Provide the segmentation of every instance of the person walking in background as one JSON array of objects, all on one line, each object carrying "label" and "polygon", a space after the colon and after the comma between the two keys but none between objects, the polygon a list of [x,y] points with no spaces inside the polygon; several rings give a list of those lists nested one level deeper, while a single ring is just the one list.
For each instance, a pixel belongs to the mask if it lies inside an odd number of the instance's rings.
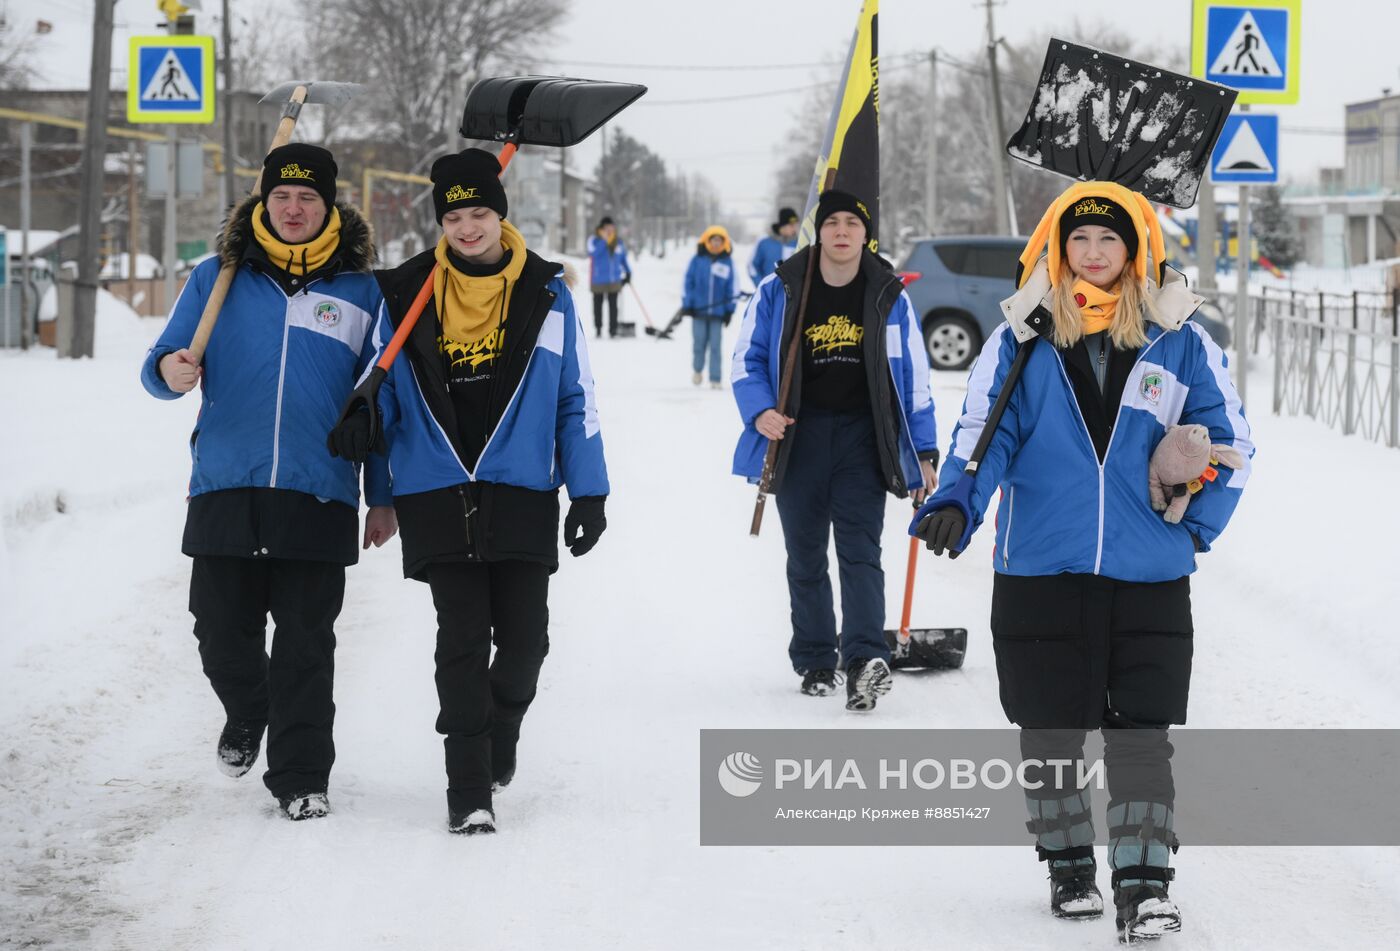
[{"label": "person walking in background", "polygon": [[[193,558],[189,603],[204,670],[227,715],[217,748],[218,768],[231,777],[251,770],[267,731],[267,767],[263,781],[290,820],[317,818],[329,813],[328,780],[334,759],[333,724],[334,625],[342,607],[346,567],[358,561],[359,465],[326,457],[324,436],[374,354],[373,323],[382,298],[370,270],[374,255],[369,226],[354,208],[336,202],[337,166],[329,150],[298,142],[270,151],[264,162],[260,191],[233,210],[218,243],[218,256],[196,266],[142,367],[142,384],[156,398],[174,400],[202,383],[200,415],[189,443],[193,462],[182,551]],[[362,545],[383,545],[396,531],[387,463],[375,456],[363,468],[369,506]],[[236,269],[202,362],[187,350],[219,271],[226,264]],[[270,658],[265,648],[268,613],[276,624]]]},{"label": "person walking in background", "polygon": [[592,293],[595,336],[602,337],[604,299],[608,309],[608,334],[610,338],[616,336],[618,328],[618,296],[622,287],[630,282],[632,275],[625,244],[618,235],[613,218],[605,216],[600,221],[587,246],[590,259],[590,288]]},{"label": "person walking in background", "polygon": [[[816,215],[817,243],[796,253],[760,284],[744,315],[733,360],[731,382],[744,427],[734,454],[733,472],[757,483],[770,439],[779,441],[773,486],[784,535],[792,627],[788,655],[805,695],[824,696],[836,690],[838,665],[846,666],[847,710],[870,711],[892,683],[885,637],[885,591],[880,539],[885,520],[885,493],[919,500],[936,484],[937,440],[927,355],[916,315],[900,281],[889,264],[866,248],[871,218],[864,202],[847,192],[831,190],[821,194]],[[785,354],[793,334],[800,334],[801,359],[797,361],[786,415],[777,409]],[[840,576],[842,619],[838,638],[827,552],[833,531]],[[810,256],[817,255],[805,312],[797,312]]]},{"label": "person walking in background", "polygon": [[[911,528],[937,554],[959,555],[998,493],[991,626],[1003,710],[1020,727],[1023,758],[1040,762],[1082,760],[1086,730],[1104,729],[1110,860],[1119,935],[1126,942],[1180,930],[1180,913],[1168,893],[1170,854],[1176,847],[1169,725],[1185,723],[1192,662],[1193,628],[1189,576],[1225,529],[1248,479],[1255,447],[1223,352],[1191,316],[1201,301],[1163,261],[1163,241],[1153,208],[1143,196],[1111,182],[1075,183],[1050,206],[1022,254],[1015,295],[1002,304],[1010,318],[990,335],[969,375],[968,393],[943,470],[943,488],[919,511]],[[1052,914],[1066,918],[1098,918],[1104,906],[1097,886],[1089,790],[1056,784],[1060,773],[1047,769],[1027,778],[1044,786],[1026,794],[1039,859],[1048,863]],[[1182,520],[1173,524],[1149,504],[1148,462],[1171,426],[1206,426],[1224,468],[1191,499]],[[1020,348],[1029,348],[1022,371],[975,474],[960,482]]]},{"label": "person walking in background", "polygon": [[779,264],[795,253],[797,246],[797,235],[801,219],[793,208],[785,207],[778,212],[777,221],[770,226],[772,234],[762,238],[757,242],[749,265],[748,274],[754,288],[758,287],[763,279],[774,272]]},{"label": "person walking in background", "polygon": [[687,268],[684,281],[682,310],[692,317],[693,342],[692,381],[694,385],[702,385],[707,358],[709,365],[709,380],[712,389],[721,389],[721,344],[723,327],[728,325],[736,305],[736,280],[731,256],[732,248],[727,230],[714,224],[703,232],[695,253]]},{"label": "person walking in background", "polygon": [[494,793],[514,779],[520,730],[548,650],[548,578],[559,567],[559,487],[567,485],[571,499],[563,536],[574,557],[590,551],[606,528],[604,506],[609,486],[583,326],[561,267],[527,249],[523,235],[505,219],[508,206],[497,157],[479,148],[439,157],[430,170],[434,206],[443,234],[436,246],[379,275],[385,299],[375,330],[380,347],[387,344],[431,272],[434,291],[378,393],[377,407],[349,414],[329,436],[333,452],[354,459],[368,458],[375,432],[382,432],[395,478],[394,503],[403,526],[404,576],[428,583],[437,615],[436,683],[440,707],[436,728],[444,737],[449,832],[468,835],[495,832]]}]

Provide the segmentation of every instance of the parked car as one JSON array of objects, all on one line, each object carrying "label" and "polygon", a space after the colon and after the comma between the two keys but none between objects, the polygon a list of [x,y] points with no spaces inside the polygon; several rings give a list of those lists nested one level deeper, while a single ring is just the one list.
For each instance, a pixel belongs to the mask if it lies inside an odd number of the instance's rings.
[{"label": "parked car", "polygon": [[915,311],[921,316],[923,333],[933,369],[956,370],[966,369],[975,359],[985,338],[1004,320],[999,303],[1015,291],[1014,277],[1018,258],[1025,246],[1025,238],[986,236],[924,238],[916,241],[899,269]]},{"label": "parked car", "polygon": [[[915,310],[921,316],[923,332],[932,368],[942,370],[962,370],[971,365],[988,335],[1003,321],[1000,302],[1014,293],[1017,262],[1025,246],[1026,238],[995,236],[962,236],[918,239],[898,269]],[[1222,349],[1230,347],[1230,326],[1217,307],[1208,301],[1191,317],[1207,331]]]}]

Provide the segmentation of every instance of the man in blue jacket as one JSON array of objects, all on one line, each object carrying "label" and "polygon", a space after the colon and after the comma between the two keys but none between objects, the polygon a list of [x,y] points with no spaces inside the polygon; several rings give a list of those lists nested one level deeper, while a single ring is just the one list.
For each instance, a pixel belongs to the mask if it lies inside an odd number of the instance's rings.
[{"label": "man in blue jacket", "polygon": [[[806,695],[825,695],[835,690],[838,642],[827,556],[829,534],[834,531],[843,602],[839,650],[846,667],[847,710],[869,710],[890,687],[889,653],[883,638],[885,614],[880,538],[884,523],[885,493],[920,499],[936,484],[937,442],[928,362],[917,320],[899,277],[866,246],[872,218],[860,198],[834,189],[821,195],[816,216],[817,244],[792,256],[760,284],[745,313],[733,361],[731,383],[745,428],[734,455],[734,473],[758,482],[769,440],[779,440],[773,489],[784,533],[793,630],[788,654]],[[802,337],[786,414],[777,409],[784,358],[795,332]],[[805,312],[798,314],[801,286],[812,254],[818,255]]]},{"label": "man in blue jacket", "polygon": [[631,270],[625,243],[618,236],[616,226],[612,218],[605,216],[600,220],[594,235],[590,237],[587,246],[590,259],[590,287],[593,299],[593,312],[596,337],[602,337],[604,299],[608,305],[608,332],[610,338],[616,336],[618,328],[618,296],[622,287],[631,281]]},{"label": "man in blue jacket", "polygon": [[755,246],[748,272],[752,284],[756,288],[763,279],[774,272],[779,265],[796,251],[800,217],[794,209],[785,207],[779,210],[777,221],[770,226],[772,234],[759,240]]},{"label": "man in blue jacket", "polygon": [[[335,203],[337,166],[329,151],[309,144],[290,144],[268,153],[259,192],[234,209],[219,240],[217,256],[194,269],[141,370],[142,385],[157,399],[175,399],[202,383],[201,411],[190,444],[193,465],[182,551],[193,558],[190,603],[204,671],[225,709],[226,721],[216,750],[220,769],[234,778],[248,772],[256,760],[264,731],[269,735],[265,784],[290,819],[316,818],[329,812],[327,789],[332,760],[334,624],[342,606],[346,566],[358,561],[359,466],[327,456],[324,436],[374,352],[371,330],[382,298],[369,268],[374,256],[368,224],[351,206]],[[386,461],[376,456],[365,466],[364,479],[369,505],[362,545],[381,545],[397,531]],[[187,350],[220,269],[227,264],[237,269],[202,361]],[[270,658],[264,649],[268,613],[276,624]]]}]

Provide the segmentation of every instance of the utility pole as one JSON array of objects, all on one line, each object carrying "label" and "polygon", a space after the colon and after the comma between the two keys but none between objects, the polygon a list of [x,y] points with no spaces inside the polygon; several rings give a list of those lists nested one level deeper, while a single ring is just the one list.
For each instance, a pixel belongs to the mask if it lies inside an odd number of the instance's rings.
[{"label": "utility pole", "polygon": [[[1241,403],[1247,406],[1247,366],[1249,322],[1249,305],[1248,288],[1250,257],[1250,232],[1251,228],[1248,186],[1240,182],[1237,186],[1238,200],[1236,237],[1237,243],[1237,286],[1234,336],[1235,356],[1234,380]],[[1248,112],[1248,105],[1240,106],[1241,112]]]},{"label": "utility pole", "polygon": [[70,339],[65,350],[60,340],[60,354],[75,358],[92,356],[98,283],[98,243],[100,239],[110,75],[114,0],[98,0],[95,4],[87,114],[83,149],[80,203],[78,264],[79,270],[73,297],[74,310]]},{"label": "utility pole", "polygon": [[221,38],[224,82],[223,131],[224,203],[227,208],[237,201],[235,176],[234,125],[234,92],[230,0],[222,0],[222,34]]},{"label": "utility pole", "polygon": [[997,61],[997,50],[998,40],[995,32],[993,8],[995,0],[984,0],[987,24],[987,49],[989,60],[992,104],[991,117],[993,127],[990,135],[991,161],[994,172],[994,204],[996,219],[994,231],[998,234],[1012,234],[1007,194],[1008,177],[1003,144],[1004,128]]},{"label": "utility pole", "polygon": [[1196,246],[1198,273],[1198,286],[1201,290],[1212,291],[1216,289],[1216,244],[1217,236],[1216,209],[1214,195],[1214,185],[1207,170],[1203,175],[1198,194],[1198,203],[1197,212],[1198,218]]},{"label": "utility pole", "polygon": [[928,88],[925,145],[925,167],[924,220],[926,233],[932,236],[938,235],[937,218],[937,194],[936,190],[938,106],[937,89],[937,50],[932,50],[929,55],[929,84]]},{"label": "utility pole", "polygon": [[134,139],[129,141],[127,153],[128,177],[128,303],[135,310],[135,304],[140,211],[136,170],[137,145]]},{"label": "utility pole", "polygon": [[563,255],[568,244],[567,185],[567,149],[561,148],[559,154],[559,198],[560,206],[559,229],[559,245],[555,252]]},{"label": "utility pole", "polygon": [[166,182],[163,254],[165,272],[164,279],[164,310],[168,311],[173,308],[175,302],[177,225],[177,177],[178,173],[177,156],[179,143],[177,137],[176,126],[168,126],[168,143],[166,149]]},{"label": "utility pole", "polygon": [[34,327],[32,316],[35,306],[32,301],[33,293],[31,282],[29,233],[31,228],[31,162],[33,127],[31,123],[25,122],[20,124],[21,177],[20,190],[21,248],[21,348],[26,349],[34,344]]}]

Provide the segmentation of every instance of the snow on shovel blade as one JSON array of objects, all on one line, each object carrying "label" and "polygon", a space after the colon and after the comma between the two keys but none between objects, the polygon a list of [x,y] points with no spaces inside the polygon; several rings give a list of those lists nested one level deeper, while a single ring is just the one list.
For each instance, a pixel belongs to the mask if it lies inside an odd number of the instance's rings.
[{"label": "snow on shovel blade", "polygon": [[1142,193],[1151,201],[1184,209],[1192,206],[1212,150],[1238,94],[1235,90],[1067,41],[1052,38],[1025,121],[1007,143],[1007,152],[1016,159],[1080,180],[1108,180]]},{"label": "snow on shovel blade", "polygon": [[520,76],[484,79],[474,85],[467,96],[460,133],[470,139],[501,141],[512,139],[522,145],[565,147],[577,144],[646,92],[648,87],[635,84],[539,76]]},{"label": "snow on shovel blade", "polygon": [[966,651],[967,639],[967,630],[963,628],[934,628],[930,629],[910,629],[908,643],[904,645],[899,644],[899,630],[884,630],[885,643],[891,652],[891,667],[895,669],[956,669],[962,666]]}]

